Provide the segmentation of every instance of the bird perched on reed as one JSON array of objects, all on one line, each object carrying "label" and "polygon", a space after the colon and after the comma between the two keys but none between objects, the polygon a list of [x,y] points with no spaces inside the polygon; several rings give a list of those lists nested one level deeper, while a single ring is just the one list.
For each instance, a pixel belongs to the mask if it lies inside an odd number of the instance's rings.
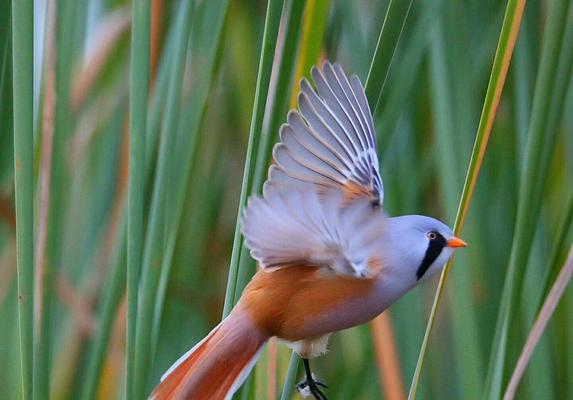
[{"label": "bird perched on reed", "polygon": [[298,110],[291,111],[280,131],[280,141],[273,150],[274,159],[261,197],[251,197],[244,213],[242,227],[246,245],[261,267],[245,289],[240,300],[231,313],[202,340],[169,368],[150,397],[154,399],[230,399],[247,377],[265,343],[273,337],[287,344],[303,358],[306,376],[298,388],[317,399],[326,399],[321,386],[311,372],[308,360],[324,353],[331,333],[364,323],[374,318],[417,284],[438,273],[457,248],[466,246],[465,242],[454,236],[450,228],[436,219],[419,215],[388,217],[382,209],[384,189],[380,173],[373,119],[361,83],[354,74],[349,80],[339,65],[326,62],[321,70],[313,67],[312,74],[316,89],[303,78],[298,99]]}]

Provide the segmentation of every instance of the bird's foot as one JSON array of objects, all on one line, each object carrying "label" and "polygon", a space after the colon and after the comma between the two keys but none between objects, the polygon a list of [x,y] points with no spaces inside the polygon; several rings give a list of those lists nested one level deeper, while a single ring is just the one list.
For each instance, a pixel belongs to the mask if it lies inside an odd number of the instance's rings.
[{"label": "bird's foot", "polygon": [[311,396],[316,400],[328,400],[324,394],[319,387],[326,388],[328,387],[325,384],[318,380],[313,373],[312,376],[301,382],[297,384],[296,388],[303,398]]}]

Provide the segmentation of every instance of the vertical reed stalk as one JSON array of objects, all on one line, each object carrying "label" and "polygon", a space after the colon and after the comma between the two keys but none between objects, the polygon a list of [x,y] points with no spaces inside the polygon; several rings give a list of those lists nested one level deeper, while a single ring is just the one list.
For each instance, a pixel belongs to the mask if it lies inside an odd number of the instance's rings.
[{"label": "vertical reed stalk", "polygon": [[33,334],[34,236],[33,189],[34,180],[33,171],[33,31],[34,24],[33,0],[12,0],[13,80],[14,145],[15,196],[16,210],[16,231],[18,282],[18,302],[22,396],[26,400],[32,398],[32,377],[33,371],[32,364]]},{"label": "vertical reed stalk", "polygon": [[[217,2],[210,3],[203,10],[202,18],[208,18],[211,22],[209,27],[195,26],[196,35],[192,34],[191,47],[191,60],[198,59],[202,60],[192,66],[197,66],[197,74],[203,77],[197,81],[191,90],[191,94],[182,107],[187,111],[181,116],[178,128],[177,149],[185,149],[176,160],[172,177],[172,183],[173,193],[170,205],[172,212],[166,222],[166,242],[155,304],[154,320],[152,328],[152,348],[154,352],[159,334],[164,302],[166,295],[176,243],[178,236],[181,219],[183,215],[185,197],[189,190],[187,186],[198,147],[199,133],[209,94],[217,73],[217,66],[216,59],[221,47],[221,38],[229,3],[229,0],[224,0]],[[200,29],[205,31],[198,33]]]},{"label": "vertical reed stalk", "polygon": [[145,135],[147,127],[147,106],[150,63],[150,0],[133,0],[132,8],[131,53],[130,76],[130,110],[129,114],[130,136],[129,176],[128,187],[127,246],[127,309],[126,366],[125,399],[133,399],[133,381],[135,353],[135,345],[139,279],[142,256],[143,230],[144,184],[145,164]]},{"label": "vertical reed stalk", "polygon": [[379,35],[378,40],[369,71],[365,86],[365,90],[373,115],[375,114],[379,104],[380,97],[384,87],[396,48],[408,16],[412,0],[403,0],[397,1],[391,0],[389,4],[383,24]]},{"label": "vertical reed stalk", "polygon": [[378,373],[380,381],[381,390],[384,394],[384,398],[388,400],[402,400],[406,398],[403,379],[400,367],[399,357],[397,352],[395,336],[389,312],[385,311],[373,320],[371,324],[372,333],[376,355],[376,359],[378,366]]},{"label": "vertical reed stalk", "polygon": [[508,384],[503,399],[506,400],[512,400],[515,396],[518,385],[537,345],[566,288],[570,281],[573,274],[573,245],[570,249],[569,254],[565,263],[562,267],[550,291],[543,304],[527,339]]},{"label": "vertical reed stalk", "polygon": [[265,179],[271,150],[277,137],[281,122],[285,120],[285,114],[287,110],[289,97],[291,97],[286,94],[290,91],[296,94],[296,90],[290,90],[293,86],[298,85],[298,81],[291,85],[293,72],[296,62],[296,52],[298,48],[302,14],[304,10],[305,0],[291,0],[286,15],[284,34],[284,45],[281,53],[278,72],[278,76],[274,93],[274,98],[270,99],[272,106],[270,120],[266,132],[262,135],[256,160],[255,173],[253,183],[253,191],[260,192]]},{"label": "vertical reed stalk", "polygon": [[[48,0],[47,9],[45,37],[45,79],[42,127],[42,152],[39,175],[39,207],[36,228],[35,259],[35,273],[36,283],[34,297],[35,302],[34,306],[35,312],[34,322],[36,328],[41,325],[44,300],[44,281],[47,258],[46,253],[49,213],[51,202],[52,166],[54,131],[55,89],[56,41],[55,34],[56,0]],[[39,395],[40,390],[39,386],[34,389],[34,396]],[[42,330],[38,328],[35,332],[37,337],[42,335]],[[38,353],[35,357],[42,357],[40,351],[34,350]],[[39,363],[34,367],[39,367]]]},{"label": "vertical reed stalk", "polygon": [[[82,386],[80,399],[91,400],[95,398],[102,373],[103,366],[107,352],[110,337],[113,331],[113,327],[118,306],[123,295],[126,282],[126,255],[127,231],[125,219],[123,216],[116,246],[113,250],[112,260],[109,273],[103,290],[100,310],[98,310],[98,323],[91,347],[88,351],[88,360],[86,363],[86,378]],[[125,399],[131,399],[126,396]]]},{"label": "vertical reed stalk", "polygon": [[281,0],[269,0],[268,3],[263,36],[261,53],[259,61],[258,74],[249,134],[249,138],[238,210],[228,277],[223,316],[227,316],[231,310],[237,297],[237,282],[240,266],[240,255],[243,248],[243,240],[240,230],[240,221],[247,198],[251,191],[252,179],[254,173],[255,159],[260,139],[272,68],[281,14]]},{"label": "vertical reed stalk", "polygon": [[[303,16],[303,22],[300,47],[295,74],[294,82],[296,86],[303,76],[309,76],[311,67],[317,62],[321,52],[330,8],[330,0],[308,0],[305,6]],[[296,107],[298,90],[293,90],[290,99],[290,108]]]},{"label": "vertical reed stalk", "polygon": [[294,383],[297,377],[300,362],[299,358],[297,354],[293,352],[288,366],[287,374],[285,379],[285,383],[283,389],[280,399],[283,400],[289,400],[292,398],[292,394],[294,389]]},{"label": "vertical reed stalk", "polygon": [[[494,60],[474,145],[454,226],[454,234],[458,235],[461,232],[481,167],[483,159],[501,96],[518,33],[525,4],[525,0],[509,0],[507,6],[505,15]],[[452,263],[451,259],[442,272],[418,359],[408,398],[412,400],[416,397],[421,371],[427,348],[429,337],[432,331],[443,291]]]},{"label": "vertical reed stalk", "polygon": [[151,333],[154,319],[156,292],[159,282],[160,272],[165,246],[165,229],[167,210],[170,206],[167,201],[168,189],[167,185],[171,175],[172,165],[172,153],[175,147],[181,94],[182,88],[181,84],[184,68],[186,64],[186,52],[191,24],[192,1],[180,3],[176,24],[176,43],[174,47],[174,58],[168,86],[168,95],[164,121],[161,132],[160,144],[157,165],[157,170],[154,181],[149,220],[147,228],[143,261],[143,267],[138,297],[138,321],[136,329],[134,376],[132,395],[134,399],[144,398],[151,385],[149,374],[154,358]]},{"label": "vertical reed stalk", "polygon": [[538,75],[535,90],[519,189],[515,229],[508,268],[495,331],[496,335],[490,359],[490,368],[486,391],[488,397],[492,399],[501,398],[502,388],[509,376],[507,361],[511,359],[516,348],[513,344],[521,339],[521,335],[516,333],[518,340],[508,341],[512,326],[519,326],[519,315],[522,308],[520,296],[531,249],[541,209],[542,194],[544,190],[550,157],[554,149],[557,133],[557,125],[562,113],[566,91],[570,81],[573,64],[573,26],[570,21],[573,14],[573,3],[562,0],[555,0],[550,2]]}]

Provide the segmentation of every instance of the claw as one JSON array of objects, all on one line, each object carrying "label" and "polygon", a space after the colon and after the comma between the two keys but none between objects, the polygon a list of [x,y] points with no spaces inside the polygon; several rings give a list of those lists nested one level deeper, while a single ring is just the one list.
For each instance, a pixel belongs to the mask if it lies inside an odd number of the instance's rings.
[{"label": "claw", "polygon": [[328,400],[324,393],[318,387],[327,388],[325,384],[317,379],[315,375],[310,372],[310,367],[308,366],[308,362],[309,361],[305,360],[306,380],[296,385],[296,388],[303,398],[306,398],[311,396],[316,400]]},{"label": "claw", "polygon": [[302,381],[296,385],[296,389],[303,398],[306,398],[311,396],[312,395],[308,384],[306,381]]},{"label": "claw", "polygon": [[296,388],[300,395],[304,398],[312,397],[316,400],[328,400],[324,393],[317,386],[326,387],[324,384],[316,382],[311,383],[310,385],[308,381],[304,381],[296,385]]}]

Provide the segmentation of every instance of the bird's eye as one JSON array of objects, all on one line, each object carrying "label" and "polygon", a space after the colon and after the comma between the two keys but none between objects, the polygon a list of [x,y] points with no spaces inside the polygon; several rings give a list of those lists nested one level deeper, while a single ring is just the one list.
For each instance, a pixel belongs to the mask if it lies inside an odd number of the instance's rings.
[{"label": "bird's eye", "polygon": [[429,240],[435,240],[437,238],[437,234],[434,232],[432,231],[427,233],[427,236]]}]

